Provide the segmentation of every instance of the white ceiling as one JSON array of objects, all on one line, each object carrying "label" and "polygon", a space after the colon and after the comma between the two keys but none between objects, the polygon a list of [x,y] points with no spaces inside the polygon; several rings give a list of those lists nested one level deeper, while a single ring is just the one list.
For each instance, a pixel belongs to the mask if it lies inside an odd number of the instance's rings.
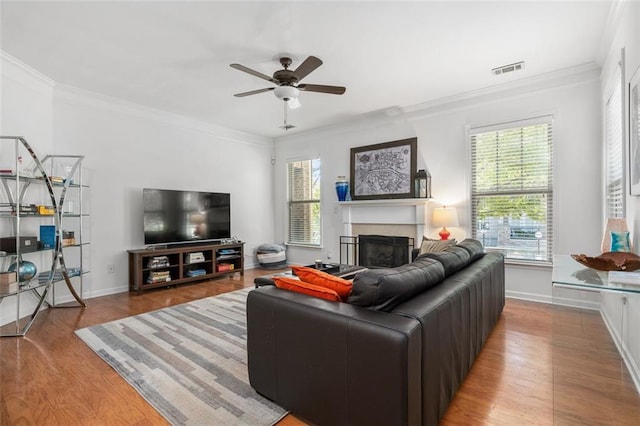
[{"label": "white ceiling", "polygon": [[[277,1],[243,2],[192,1],[44,2],[1,0],[0,49],[60,83],[258,135],[273,137],[282,135],[283,105],[271,92],[236,99],[232,94],[272,86],[269,82],[228,67],[230,63],[239,63],[268,75],[281,68],[275,59],[281,52],[294,55],[293,69],[310,54],[319,57],[325,63],[302,82],[346,86],[348,91],[342,96],[304,92],[300,96],[303,107],[289,112],[289,122],[297,127],[290,132],[307,130],[345,120],[361,114],[397,106],[406,107],[586,63],[596,62],[612,1],[469,1],[283,2]],[[494,77],[490,68],[523,60],[527,62],[523,71]]]}]

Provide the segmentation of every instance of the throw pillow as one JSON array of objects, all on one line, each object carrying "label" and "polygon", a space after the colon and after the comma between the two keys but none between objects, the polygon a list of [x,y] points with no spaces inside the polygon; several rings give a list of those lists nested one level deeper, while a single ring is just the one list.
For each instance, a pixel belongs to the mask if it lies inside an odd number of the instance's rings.
[{"label": "throw pillow", "polygon": [[630,236],[629,231],[619,232],[611,231],[611,252],[631,252]]},{"label": "throw pillow", "polygon": [[333,290],[340,296],[342,300],[346,300],[352,289],[352,282],[344,279],[313,268],[302,266],[292,266],[292,272],[303,281],[318,286]]},{"label": "throw pillow", "polygon": [[419,253],[420,255],[426,253],[436,253],[446,251],[447,248],[456,244],[456,239],[448,240],[435,240],[427,239],[423,238]]},{"label": "throw pillow", "polygon": [[273,280],[278,288],[295,292],[331,301],[341,302],[342,301],[339,295],[333,290],[307,283],[294,278],[284,277],[274,277]]}]

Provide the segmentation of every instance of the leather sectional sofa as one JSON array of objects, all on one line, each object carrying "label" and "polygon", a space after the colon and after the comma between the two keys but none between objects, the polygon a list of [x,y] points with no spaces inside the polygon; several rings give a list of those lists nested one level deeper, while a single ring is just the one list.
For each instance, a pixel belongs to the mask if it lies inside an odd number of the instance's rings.
[{"label": "leather sectional sofa", "polygon": [[415,424],[436,425],[443,415],[494,327],[504,307],[504,259],[500,253],[484,253],[479,241],[467,239],[446,252],[422,254],[409,264],[394,269],[372,269],[361,272],[354,278],[352,291],[346,303],[332,302],[269,286],[260,287],[249,293],[247,302],[248,364],[250,383],[257,392],[309,422],[320,425],[396,425]]}]

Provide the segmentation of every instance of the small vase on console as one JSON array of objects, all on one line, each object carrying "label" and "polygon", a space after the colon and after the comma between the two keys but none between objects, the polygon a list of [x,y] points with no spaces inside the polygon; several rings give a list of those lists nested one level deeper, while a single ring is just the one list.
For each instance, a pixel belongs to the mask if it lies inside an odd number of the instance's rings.
[{"label": "small vase on console", "polygon": [[347,201],[347,199],[349,192],[349,183],[345,176],[338,176],[338,178],[335,184],[338,200],[339,201]]}]

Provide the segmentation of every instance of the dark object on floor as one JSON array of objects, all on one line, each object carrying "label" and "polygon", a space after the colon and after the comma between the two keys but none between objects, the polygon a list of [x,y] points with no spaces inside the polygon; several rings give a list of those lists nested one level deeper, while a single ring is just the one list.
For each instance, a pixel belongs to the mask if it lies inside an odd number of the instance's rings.
[{"label": "dark object on floor", "polygon": [[267,269],[278,269],[286,267],[286,252],[284,246],[276,244],[262,244],[256,248],[256,256],[261,267]]}]

